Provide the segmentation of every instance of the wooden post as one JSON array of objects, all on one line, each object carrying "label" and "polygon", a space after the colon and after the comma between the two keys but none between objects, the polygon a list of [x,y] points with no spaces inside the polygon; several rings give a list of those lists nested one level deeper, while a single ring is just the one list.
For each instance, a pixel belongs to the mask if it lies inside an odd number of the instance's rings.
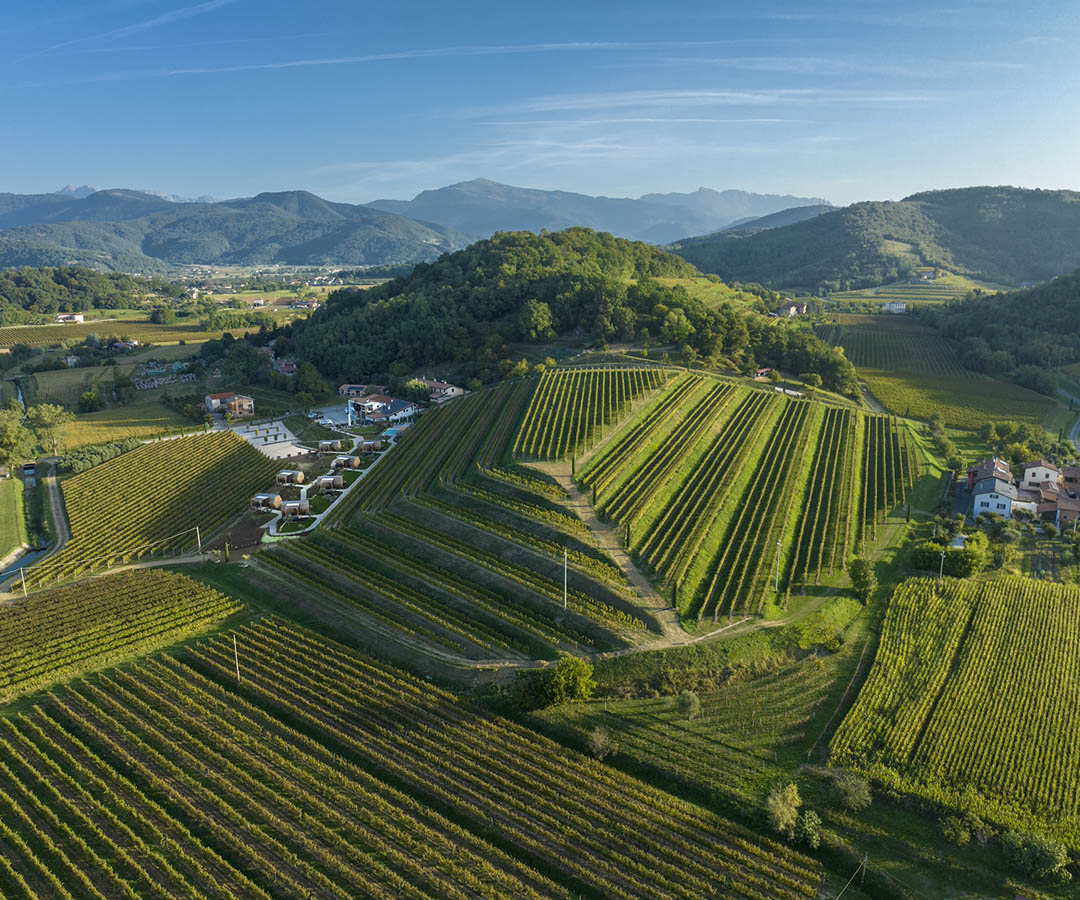
[{"label": "wooden post", "polygon": [[197,539],[198,551],[200,555],[202,555],[201,534],[199,526],[195,526]]},{"label": "wooden post", "polygon": [[563,604],[564,612],[567,608],[567,596],[568,592],[567,585],[568,581],[567,570],[567,551],[564,547],[564,577]]},{"label": "wooden post", "polygon": [[238,656],[237,641],[235,633],[233,636],[234,648],[234,660],[235,664],[236,674],[238,685],[240,684],[240,672],[238,660]]},{"label": "wooden post", "polygon": [[25,580],[25,567],[20,567],[21,580],[24,597],[25,599],[27,596],[27,590]]}]

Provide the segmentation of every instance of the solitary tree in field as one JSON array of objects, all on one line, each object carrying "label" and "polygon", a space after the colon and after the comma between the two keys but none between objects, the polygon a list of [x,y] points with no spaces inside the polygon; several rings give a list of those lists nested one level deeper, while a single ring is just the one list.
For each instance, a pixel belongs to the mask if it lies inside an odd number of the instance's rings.
[{"label": "solitary tree in field", "polygon": [[785,785],[776,785],[770,790],[765,803],[765,811],[769,824],[774,831],[790,839],[794,837],[800,808],[802,801],[796,784],[792,782]]},{"label": "solitary tree in field", "polygon": [[701,710],[701,702],[697,695],[691,690],[683,690],[678,697],[677,705],[680,713],[688,719],[692,719],[698,716]]},{"label": "solitary tree in field", "polygon": [[31,407],[27,410],[27,418],[30,427],[40,443],[44,447],[50,447],[55,455],[58,451],[59,439],[64,427],[74,420],[74,415],[57,404],[42,403]]},{"label": "solitary tree in field", "polygon": [[864,558],[856,557],[849,562],[848,571],[852,586],[852,591],[855,597],[865,604],[872,598],[878,584],[876,574],[872,563]]}]

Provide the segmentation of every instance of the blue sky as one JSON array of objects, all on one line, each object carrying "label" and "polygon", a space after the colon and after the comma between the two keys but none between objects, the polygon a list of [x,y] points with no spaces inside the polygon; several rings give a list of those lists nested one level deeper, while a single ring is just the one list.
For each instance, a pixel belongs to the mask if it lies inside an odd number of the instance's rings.
[{"label": "blue sky", "polygon": [[524,186],[620,196],[709,186],[825,197],[835,202],[898,198],[916,190],[987,183],[1080,189],[1080,69],[1072,56],[1080,33],[1080,7],[1074,2],[919,3],[711,2],[413,2],[234,0],[40,0],[6,4],[0,27],[1,191],[48,192],[68,182],[231,197],[298,187],[347,202],[412,196],[420,190],[481,176]]}]

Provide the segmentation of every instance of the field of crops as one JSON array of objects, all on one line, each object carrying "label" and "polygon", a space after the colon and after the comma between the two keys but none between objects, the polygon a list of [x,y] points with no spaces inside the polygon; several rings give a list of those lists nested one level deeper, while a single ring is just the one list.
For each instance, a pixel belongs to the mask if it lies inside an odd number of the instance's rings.
[{"label": "field of crops", "polygon": [[148,321],[123,319],[115,321],[88,321],[84,323],[34,325],[30,326],[10,326],[0,328],[0,347],[9,347],[20,344],[35,347],[51,346],[68,341],[82,342],[89,334],[96,334],[104,338],[121,337],[137,340],[143,344],[153,343],[202,342],[221,337],[222,331],[205,332],[199,323],[170,325],[155,324]]},{"label": "field of crops", "polygon": [[837,315],[829,323],[816,326],[816,334],[834,346],[842,346],[847,356],[857,367],[869,390],[883,406],[894,414],[926,420],[935,412],[940,412],[949,426],[974,430],[986,422],[1019,421],[1038,424],[1057,406],[1051,398],[1011,383],[991,380],[964,369],[950,344],[931,329],[903,316],[870,315]]},{"label": "field of crops", "polygon": [[196,543],[195,526],[199,525],[205,539],[245,507],[252,494],[270,484],[277,465],[229,430],[147,444],[64,481],[63,494],[73,536],[59,553],[29,570],[27,581],[43,583],[126,562],[151,553],[150,542],[157,554],[193,548]]},{"label": "field of crops", "polygon": [[514,446],[514,453],[522,458],[549,460],[574,456],[602,440],[605,427],[616,423],[625,415],[633,401],[659,387],[669,376],[667,370],[643,366],[626,368],[576,368],[552,370],[543,375],[533,396]]},{"label": "field of crops", "polygon": [[148,439],[185,430],[190,431],[199,427],[170,407],[157,403],[126,407],[110,407],[94,413],[80,414],[61,430],[60,445],[68,450],[87,445],[134,438]]},{"label": "field of crops", "polygon": [[163,646],[199,632],[240,609],[231,598],[184,576],[155,568],[104,576],[85,583],[46,590],[0,608],[0,704],[6,704],[19,695],[42,689],[66,679]]},{"label": "field of crops", "polygon": [[939,591],[932,579],[909,579],[896,590],[885,619],[880,646],[868,679],[832,742],[831,762],[861,769],[882,783],[948,806],[958,806],[1006,826],[1023,827],[1036,820],[1074,847],[1080,846],[1080,739],[1075,698],[1080,669],[1080,589],[1042,581],[1008,578],[984,583],[947,579]]}]

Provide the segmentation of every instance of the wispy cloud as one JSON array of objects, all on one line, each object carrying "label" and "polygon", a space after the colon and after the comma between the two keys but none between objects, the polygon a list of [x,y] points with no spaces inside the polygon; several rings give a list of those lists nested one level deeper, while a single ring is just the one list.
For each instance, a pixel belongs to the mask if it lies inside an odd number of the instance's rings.
[{"label": "wispy cloud", "polygon": [[895,92],[836,89],[791,88],[758,90],[726,89],[641,90],[550,95],[507,105],[464,111],[472,114],[514,111],[536,113],[599,110],[726,106],[764,107],[800,103],[836,103],[893,106],[937,102],[941,97],[932,93],[900,91]]},{"label": "wispy cloud", "polygon": [[147,19],[107,31],[75,38],[55,44],[30,54],[30,56],[44,55],[66,47],[99,40],[114,40],[132,36],[170,23],[209,13],[236,2],[236,0],[204,0],[204,2],[184,7],[176,8]]},{"label": "wispy cloud", "polygon": [[84,48],[76,52],[99,54],[185,49],[198,47],[293,41],[303,39],[337,36],[339,32],[323,31],[255,37],[246,37],[164,44],[111,46]]},{"label": "wispy cloud", "polygon": [[[729,45],[729,41],[655,41],[637,42],[577,41],[522,44],[488,45],[460,45],[443,47],[410,49],[358,55],[317,57],[224,65],[190,66],[132,70],[88,76],[81,80],[87,82],[221,74],[317,67],[327,67],[404,60],[536,54],[629,51],[639,52],[652,50],[667,51],[683,48],[690,49]],[[210,0],[198,6],[185,9],[205,12],[236,0]],[[83,38],[38,52],[43,53],[61,46],[93,39]],[[118,31],[95,36],[96,38],[117,37]]]}]

